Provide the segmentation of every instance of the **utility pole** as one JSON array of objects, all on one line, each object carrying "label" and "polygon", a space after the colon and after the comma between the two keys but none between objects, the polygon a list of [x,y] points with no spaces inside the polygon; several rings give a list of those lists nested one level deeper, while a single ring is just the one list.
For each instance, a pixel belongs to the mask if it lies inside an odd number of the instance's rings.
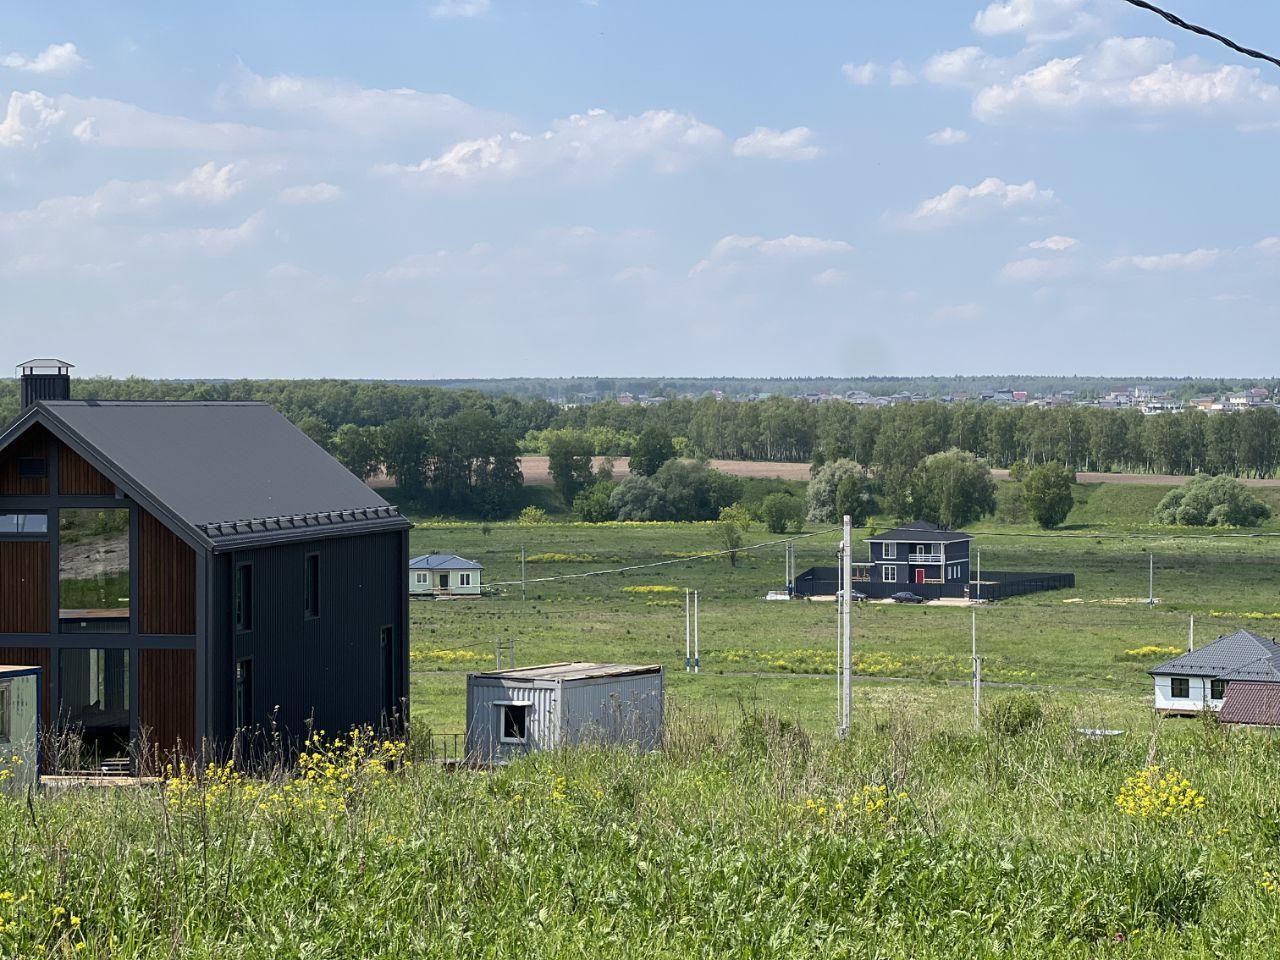
[{"label": "utility pole", "polygon": [[685,668],[686,672],[690,672],[692,667],[691,652],[691,591],[686,587],[685,596],[685,633],[686,645]]},{"label": "utility pole", "polygon": [[526,556],[525,547],[522,543],[521,550],[521,588],[522,602],[526,600]]},{"label": "utility pole", "polygon": [[1149,607],[1154,608],[1154,568],[1153,553],[1149,553]]},{"label": "utility pole", "polygon": [[840,574],[841,588],[838,600],[841,612],[841,721],[839,733],[842,737],[848,734],[851,724],[852,702],[851,588],[851,546],[852,532],[851,516],[845,515],[843,519],[843,534],[841,552]]},{"label": "utility pole", "polygon": [[975,548],[975,551],[977,560],[976,589],[976,599],[980,601],[981,597],[981,553],[980,549]]},{"label": "utility pole", "polygon": [[699,592],[695,590],[694,595],[693,647],[693,671],[696,675],[700,670],[699,629]]},{"label": "utility pole", "polygon": [[972,657],[973,703],[973,715],[975,731],[980,730],[981,691],[980,668],[980,660],[977,653],[976,630],[976,608],[971,608],[971,635]]},{"label": "utility pole", "polygon": [[1191,653],[1195,650],[1194,643],[1195,639],[1194,622],[1194,615],[1192,614],[1189,620],[1188,649]]}]

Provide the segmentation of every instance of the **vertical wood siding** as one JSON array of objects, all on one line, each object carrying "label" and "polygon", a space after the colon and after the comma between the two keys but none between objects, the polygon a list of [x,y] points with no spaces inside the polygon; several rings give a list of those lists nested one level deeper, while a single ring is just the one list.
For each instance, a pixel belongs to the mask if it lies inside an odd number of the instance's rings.
[{"label": "vertical wood siding", "polygon": [[176,752],[192,755],[195,738],[195,650],[143,649],[138,652],[139,728],[153,761],[160,765],[172,759]]},{"label": "vertical wood siding", "polygon": [[0,633],[48,633],[50,629],[50,546],[48,541],[0,541]]},{"label": "vertical wood siding", "polygon": [[0,495],[44,496],[49,494],[49,476],[37,478],[20,478],[19,473],[19,459],[27,457],[38,457],[48,459],[51,438],[46,429],[38,424],[29,429],[10,446],[0,458]]},{"label": "vertical wood siding", "polygon": [[41,722],[43,728],[49,725],[51,713],[51,649],[47,647],[19,648],[15,647],[0,647],[0,664],[12,666],[37,666],[42,668],[41,683]]},{"label": "vertical wood siding", "polygon": [[193,549],[146,511],[139,508],[138,568],[139,586],[139,631],[147,635],[194,635],[196,631],[196,557]]},{"label": "vertical wood siding", "polygon": [[114,494],[115,488],[111,482],[77,453],[64,445],[59,446],[59,481],[60,493],[64,495],[76,495],[109,496]]}]

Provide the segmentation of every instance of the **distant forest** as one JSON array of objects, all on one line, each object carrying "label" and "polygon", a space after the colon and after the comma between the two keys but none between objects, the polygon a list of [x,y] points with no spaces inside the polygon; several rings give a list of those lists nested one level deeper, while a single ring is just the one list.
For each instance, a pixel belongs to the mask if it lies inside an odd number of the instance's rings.
[{"label": "distant forest", "polygon": [[[1076,470],[1193,474],[1197,472],[1257,477],[1275,476],[1280,465],[1280,413],[1270,407],[1212,415],[1195,410],[1146,416],[1136,409],[1114,410],[1069,405],[1056,407],[928,402],[877,407],[838,403],[809,404],[778,395],[756,403],[731,403],[708,396],[645,406],[610,401],[564,409],[544,399],[492,395],[479,391],[365,381],[244,381],[199,383],[134,379],[84,379],[72,381],[74,397],[102,399],[262,400],[271,404],[358,475],[368,477],[383,467],[398,480],[401,497],[431,508],[492,517],[507,515],[519,499],[521,453],[545,453],[553,439],[567,433],[600,455],[628,456],[641,432],[651,427],[669,436],[679,454],[695,457],[820,463],[846,457],[874,470],[883,479],[906,475],[927,455],[954,448],[971,452],[997,467],[1054,460]],[[0,383],[0,415],[6,422],[18,413],[17,381]]]},{"label": "distant forest", "polygon": [[1047,396],[1071,390],[1083,399],[1104,396],[1107,392],[1142,384],[1184,400],[1199,396],[1214,395],[1257,386],[1273,388],[1280,380],[1272,378],[1209,378],[1048,376],[1016,374],[942,377],[762,378],[613,378],[601,377],[476,379],[395,381],[406,386],[429,386],[477,391],[486,394],[564,400],[590,395],[602,400],[620,395],[676,397],[719,391],[733,399],[764,395],[800,396],[809,393],[846,393],[859,390],[874,396],[887,396],[903,392],[937,399],[962,394],[973,396],[1005,388],[1028,391],[1032,396]]}]

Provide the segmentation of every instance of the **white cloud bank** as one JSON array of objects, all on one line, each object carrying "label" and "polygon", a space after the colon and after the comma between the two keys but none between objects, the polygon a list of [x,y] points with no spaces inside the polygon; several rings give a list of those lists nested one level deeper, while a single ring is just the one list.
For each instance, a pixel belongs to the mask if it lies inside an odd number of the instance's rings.
[{"label": "white cloud bank", "polygon": [[1038,250],[1047,250],[1057,252],[1064,252],[1075,247],[1080,243],[1077,239],[1068,236],[1054,235],[1038,241],[1033,241],[1028,244],[1029,249]]},{"label": "white cloud bank", "polygon": [[1221,250],[1210,248],[1201,248],[1188,252],[1153,255],[1133,255],[1114,258],[1109,265],[1114,269],[1131,268],[1148,272],[1169,272],[1201,269],[1215,263],[1221,255]]},{"label": "white cloud bank", "polygon": [[484,15],[488,12],[491,6],[490,0],[439,0],[430,7],[430,16],[437,18],[470,18]]}]

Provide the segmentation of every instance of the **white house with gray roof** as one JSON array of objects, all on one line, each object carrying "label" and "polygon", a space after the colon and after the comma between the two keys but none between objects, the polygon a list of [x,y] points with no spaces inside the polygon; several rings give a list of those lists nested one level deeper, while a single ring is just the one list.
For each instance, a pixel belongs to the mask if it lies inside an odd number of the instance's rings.
[{"label": "white house with gray roof", "polygon": [[479,596],[481,592],[481,576],[483,567],[480,563],[454,555],[440,554],[431,554],[413,558],[409,563],[409,592],[411,597],[466,596]]},{"label": "white house with gray roof", "polygon": [[1207,710],[1222,711],[1231,684],[1238,682],[1280,682],[1280,644],[1245,630],[1221,637],[1199,649],[1179,656],[1149,671],[1154,681],[1154,707],[1158,713],[1191,715]]}]

